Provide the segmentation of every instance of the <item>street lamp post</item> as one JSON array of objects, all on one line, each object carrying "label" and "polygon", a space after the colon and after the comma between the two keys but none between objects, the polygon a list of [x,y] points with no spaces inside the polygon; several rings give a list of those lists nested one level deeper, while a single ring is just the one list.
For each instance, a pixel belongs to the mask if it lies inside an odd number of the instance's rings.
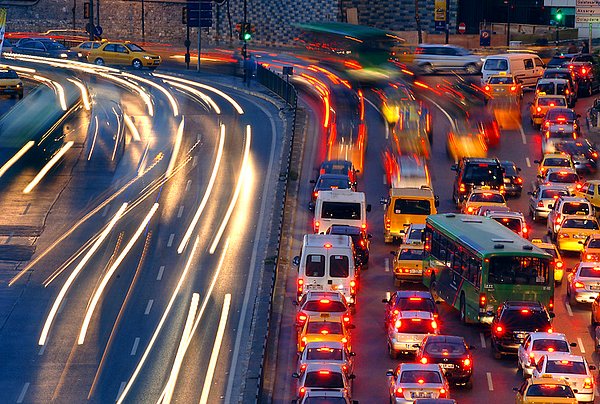
[{"label": "street lamp post", "polygon": [[510,45],[510,32],[511,12],[511,7],[510,0],[504,0],[504,2],[507,6],[507,29],[506,42],[506,46],[509,47]]}]

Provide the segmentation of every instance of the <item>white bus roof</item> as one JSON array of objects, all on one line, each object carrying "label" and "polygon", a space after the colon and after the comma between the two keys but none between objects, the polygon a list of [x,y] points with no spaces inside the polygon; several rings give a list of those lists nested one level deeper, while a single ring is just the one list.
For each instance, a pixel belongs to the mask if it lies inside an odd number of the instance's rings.
[{"label": "white bus roof", "polygon": [[346,235],[317,234],[308,234],[304,236],[303,244],[303,248],[308,247],[326,247],[326,245],[330,245],[330,248],[343,247],[350,247],[352,243],[350,236]]}]

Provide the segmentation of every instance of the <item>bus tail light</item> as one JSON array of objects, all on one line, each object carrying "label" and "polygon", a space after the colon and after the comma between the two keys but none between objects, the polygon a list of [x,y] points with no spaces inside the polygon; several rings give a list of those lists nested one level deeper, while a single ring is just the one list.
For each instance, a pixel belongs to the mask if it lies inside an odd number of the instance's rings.
[{"label": "bus tail light", "polygon": [[466,189],[464,184],[462,183],[460,184],[459,185],[459,192],[463,193],[466,192]]},{"label": "bus tail light", "polygon": [[563,266],[564,265],[562,261],[556,261],[555,266],[557,267],[555,268],[561,269]]},{"label": "bus tail light", "polygon": [[485,294],[483,293],[481,293],[479,299],[479,308],[481,309],[485,309],[487,301],[487,298]]},{"label": "bus tail light", "polygon": [[350,282],[350,293],[351,295],[355,295],[357,290],[357,281],[354,279],[353,278]]},{"label": "bus tail light", "polygon": [[315,220],[314,223],[314,229],[315,233],[318,233],[319,231],[320,226],[320,222]]},{"label": "bus tail light", "polygon": [[390,230],[391,228],[391,219],[387,218],[385,221],[385,228],[386,230]]},{"label": "bus tail light", "polygon": [[554,296],[551,296],[549,300],[549,302],[548,307],[549,311],[553,311],[554,309]]},{"label": "bus tail light", "polygon": [[304,280],[302,279],[298,279],[297,282],[297,293],[299,297],[303,292],[304,284]]}]

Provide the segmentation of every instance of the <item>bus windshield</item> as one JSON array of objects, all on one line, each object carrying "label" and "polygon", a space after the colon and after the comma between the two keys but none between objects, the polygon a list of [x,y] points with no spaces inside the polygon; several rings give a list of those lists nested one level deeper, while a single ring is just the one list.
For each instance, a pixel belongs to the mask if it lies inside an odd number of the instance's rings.
[{"label": "bus windshield", "polygon": [[549,285],[549,260],[533,257],[511,256],[495,256],[490,258],[488,278],[488,283],[493,284],[531,285]]}]

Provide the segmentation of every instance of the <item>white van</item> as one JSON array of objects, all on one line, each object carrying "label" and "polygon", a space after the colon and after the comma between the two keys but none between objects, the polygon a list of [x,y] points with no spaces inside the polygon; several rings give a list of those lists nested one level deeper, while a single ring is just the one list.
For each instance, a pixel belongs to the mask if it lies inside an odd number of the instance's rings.
[{"label": "white van", "polygon": [[538,79],[541,78],[544,72],[545,65],[541,59],[537,55],[529,53],[509,53],[503,54],[493,55],[486,57],[482,69],[483,82],[486,82],[490,75],[503,74],[511,74],[520,80],[525,87],[531,87],[536,85]]},{"label": "white van", "polygon": [[354,226],[358,227],[366,231],[367,226],[366,217],[366,213],[371,210],[371,206],[366,204],[366,197],[364,192],[356,192],[351,189],[331,189],[333,190],[319,191],[317,197],[315,204],[315,212],[313,226],[314,233],[320,233],[324,235],[331,225],[336,224]]},{"label": "white van", "polygon": [[304,235],[302,248],[300,256],[294,257],[293,263],[298,266],[297,289],[298,302],[302,296],[309,291],[338,291],[343,294],[350,305],[355,303],[357,287],[357,276],[354,258],[354,251],[351,237],[346,235],[316,234]]}]

